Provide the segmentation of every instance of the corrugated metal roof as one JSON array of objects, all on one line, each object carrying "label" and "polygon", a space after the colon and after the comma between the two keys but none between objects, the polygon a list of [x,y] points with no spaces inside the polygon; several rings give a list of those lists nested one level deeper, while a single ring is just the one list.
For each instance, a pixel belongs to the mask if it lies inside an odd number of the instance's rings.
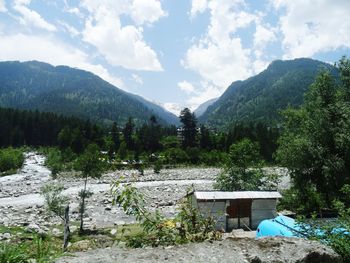
[{"label": "corrugated metal roof", "polygon": [[275,199],[280,198],[282,197],[280,193],[276,191],[236,191],[232,192],[222,191],[196,191],[192,194],[199,200],[222,200],[243,199]]}]

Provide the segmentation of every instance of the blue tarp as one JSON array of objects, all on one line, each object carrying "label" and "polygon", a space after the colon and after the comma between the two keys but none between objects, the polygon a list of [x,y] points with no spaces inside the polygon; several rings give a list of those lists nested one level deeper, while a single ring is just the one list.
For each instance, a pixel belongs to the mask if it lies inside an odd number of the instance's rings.
[{"label": "blue tarp", "polygon": [[263,220],[259,225],[256,232],[256,237],[276,236],[295,237],[300,237],[302,236],[300,227],[295,221],[295,220],[289,217],[281,215],[280,215],[276,217],[276,218],[268,220]]},{"label": "blue tarp", "polygon": [[[302,223],[298,223],[292,218],[280,215],[275,218],[267,220],[263,220],[259,225],[256,232],[256,238],[262,237],[273,236],[296,237],[300,237],[307,238],[308,235],[315,236],[321,238],[321,239],[325,237],[325,230],[316,228],[312,229],[310,225]],[[342,228],[333,228],[331,232],[332,234],[336,234],[349,236],[349,232]]]}]

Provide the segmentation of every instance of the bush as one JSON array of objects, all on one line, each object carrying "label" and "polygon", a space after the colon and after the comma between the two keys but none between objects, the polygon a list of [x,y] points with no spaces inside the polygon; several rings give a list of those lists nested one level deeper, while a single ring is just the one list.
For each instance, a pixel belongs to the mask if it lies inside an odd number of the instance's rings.
[{"label": "bush", "polygon": [[0,152],[0,173],[12,171],[21,168],[24,162],[24,156],[22,151],[17,149],[9,148],[5,149],[1,149]]},{"label": "bush", "polygon": [[159,160],[157,160],[154,165],[154,173],[159,174],[162,168],[162,162]]},{"label": "bush", "polygon": [[165,162],[169,164],[176,164],[187,163],[189,160],[189,158],[186,152],[183,150],[179,148],[169,148],[171,149],[167,149],[164,153],[165,158]]}]

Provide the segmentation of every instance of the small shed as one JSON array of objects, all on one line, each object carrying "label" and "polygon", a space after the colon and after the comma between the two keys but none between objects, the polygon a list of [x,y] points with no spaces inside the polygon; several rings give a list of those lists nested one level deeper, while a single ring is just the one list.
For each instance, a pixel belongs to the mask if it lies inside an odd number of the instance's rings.
[{"label": "small shed", "polygon": [[216,229],[221,230],[230,231],[237,228],[243,228],[256,229],[262,220],[274,218],[276,215],[276,208],[277,200],[282,197],[280,193],[275,191],[236,191],[232,192],[216,191],[195,191],[189,194],[192,204],[199,212],[203,217],[213,217],[216,222]]}]

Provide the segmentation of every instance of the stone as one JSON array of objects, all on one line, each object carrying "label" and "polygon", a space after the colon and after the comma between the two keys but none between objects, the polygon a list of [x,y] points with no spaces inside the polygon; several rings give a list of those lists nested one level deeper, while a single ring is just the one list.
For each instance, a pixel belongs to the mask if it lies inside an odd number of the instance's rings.
[{"label": "stone", "polygon": [[82,240],[77,242],[76,242],[71,245],[70,250],[77,251],[87,251],[91,246],[91,242],[88,240]]},{"label": "stone", "polygon": [[117,229],[111,229],[110,234],[112,235],[116,235],[117,233]]},{"label": "stone", "polygon": [[52,235],[56,237],[58,237],[62,235],[62,231],[57,228],[53,228],[51,231]]},{"label": "stone", "polygon": [[71,233],[75,233],[77,231],[78,227],[76,226],[70,226],[70,231]]},{"label": "stone", "polygon": [[3,239],[10,239],[12,235],[9,233],[4,233],[2,236]]},{"label": "stone", "polygon": [[42,236],[46,236],[47,235],[47,231],[44,230],[39,227],[38,225],[32,223],[28,225],[25,229],[26,232],[31,233],[36,233]]}]

